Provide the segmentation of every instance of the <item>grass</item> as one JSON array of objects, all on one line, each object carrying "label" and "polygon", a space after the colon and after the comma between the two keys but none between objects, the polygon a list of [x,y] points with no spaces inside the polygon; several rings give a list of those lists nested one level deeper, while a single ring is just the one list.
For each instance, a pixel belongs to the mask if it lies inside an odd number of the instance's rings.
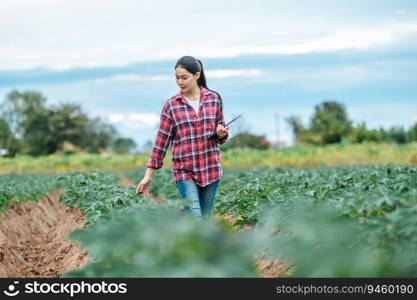
[{"label": "grass", "polygon": [[[296,146],[278,149],[259,150],[249,149],[234,149],[221,152],[223,166],[228,167],[280,167],[287,166],[300,168],[351,165],[371,165],[392,164],[406,166],[417,165],[417,143],[413,143],[401,145],[395,144],[385,144],[366,143],[357,144],[318,146]],[[6,158],[0,157],[0,174],[19,173],[65,173],[73,171],[87,172],[92,171],[113,171],[120,172],[132,170],[145,166],[151,153],[143,153],[139,154],[120,155],[108,154],[79,154],[62,156],[54,155],[38,157],[20,156],[13,158]],[[164,160],[164,167],[171,167],[171,150],[169,149]]]}]

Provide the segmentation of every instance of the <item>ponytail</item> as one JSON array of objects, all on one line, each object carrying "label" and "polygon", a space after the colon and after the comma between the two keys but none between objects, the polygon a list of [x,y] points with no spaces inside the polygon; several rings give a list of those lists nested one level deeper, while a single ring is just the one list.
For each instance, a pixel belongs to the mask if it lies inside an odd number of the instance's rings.
[{"label": "ponytail", "polygon": [[207,87],[206,79],[204,71],[203,65],[200,59],[196,59],[200,65],[200,77],[197,81],[197,83],[198,85],[203,87],[217,94],[219,98],[221,106],[220,105],[220,109],[222,109],[222,100],[221,96],[218,92],[211,90]]}]

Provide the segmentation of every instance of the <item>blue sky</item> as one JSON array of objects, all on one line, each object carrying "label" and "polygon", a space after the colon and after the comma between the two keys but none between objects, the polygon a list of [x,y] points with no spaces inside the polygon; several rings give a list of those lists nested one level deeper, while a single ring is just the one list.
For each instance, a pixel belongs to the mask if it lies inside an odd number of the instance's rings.
[{"label": "blue sky", "polygon": [[122,135],[134,138],[139,147],[149,140],[154,140],[163,103],[178,91],[174,75],[174,66],[177,59],[184,55],[191,55],[201,59],[206,69],[208,86],[222,94],[226,121],[239,114],[244,116],[231,126],[231,135],[245,129],[264,135],[270,140],[277,139],[277,124],[274,117],[279,116],[279,137],[289,144],[293,144],[293,136],[285,121],[286,116],[297,115],[307,124],[315,106],[325,100],[337,100],[345,105],[350,117],[356,123],[364,120],[371,128],[397,126],[410,127],[417,119],[417,1],[249,1],[104,1],[2,0],[0,4],[0,100],[13,89],[41,91],[48,99],[49,104],[64,102],[78,103],[92,116],[101,116],[113,124]]}]

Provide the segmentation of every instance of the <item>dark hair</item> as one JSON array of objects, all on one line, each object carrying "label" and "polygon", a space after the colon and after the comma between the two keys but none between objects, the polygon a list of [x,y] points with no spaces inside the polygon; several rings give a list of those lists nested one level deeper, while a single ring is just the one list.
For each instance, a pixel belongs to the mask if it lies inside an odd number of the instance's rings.
[{"label": "dark hair", "polygon": [[198,59],[195,58],[191,56],[184,56],[179,59],[175,65],[175,70],[178,66],[179,67],[186,69],[189,73],[196,74],[196,72],[200,72],[200,76],[198,80],[197,81],[198,86],[203,87],[215,93],[219,96],[220,102],[222,105],[222,99],[219,93],[215,91],[211,90],[207,87],[206,79],[202,62]]}]

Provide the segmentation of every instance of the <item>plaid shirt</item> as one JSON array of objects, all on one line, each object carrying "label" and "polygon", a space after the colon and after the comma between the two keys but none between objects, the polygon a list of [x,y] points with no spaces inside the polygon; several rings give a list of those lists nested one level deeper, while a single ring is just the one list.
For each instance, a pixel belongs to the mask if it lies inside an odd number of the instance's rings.
[{"label": "plaid shirt", "polygon": [[181,90],[174,96],[167,100],[163,107],[160,119],[160,125],[152,152],[146,166],[150,168],[158,169],[162,167],[164,157],[169,146],[172,140],[172,164],[175,180],[192,180],[202,187],[206,186],[216,181],[223,175],[221,163],[221,154],[219,148],[219,144],[223,144],[228,140],[228,135],[220,139],[216,132],[217,124],[225,125],[222,110],[222,103],[218,94],[202,87],[200,89],[201,95],[198,116],[193,108],[184,97]]}]

